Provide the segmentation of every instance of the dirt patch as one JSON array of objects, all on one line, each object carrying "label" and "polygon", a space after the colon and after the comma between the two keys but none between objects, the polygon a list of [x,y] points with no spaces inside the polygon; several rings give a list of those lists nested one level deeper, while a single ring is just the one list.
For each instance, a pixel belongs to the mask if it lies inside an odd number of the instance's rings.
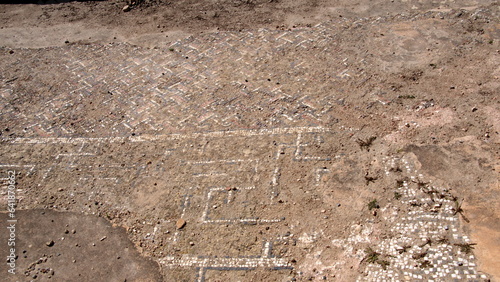
[{"label": "dirt patch", "polygon": [[[241,1],[237,0],[205,1],[184,0],[180,1],[142,1],[137,5],[130,5],[131,10],[124,13],[123,8],[132,2],[117,0],[111,1],[78,1],[55,4],[56,1],[48,1],[44,4],[4,5],[0,6],[0,34],[3,39],[2,45],[12,47],[34,47],[63,46],[65,42],[98,43],[126,42],[147,47],[164,46],[189,35],[218,31],[238,31],[262,28],[277,29],[286,29],[304,26],[311,26],[325,21],[346,18],[360,18],[386,16],[402,14],[409,15],[419,12],[432,10],[446,12],[452,9],[466,8],[471,9],[479,4],[475,1],[462,0],[443,3],[418,3],[411,1],[396,1],[388,4],[384,1],[334,1],[330,0],[312,1],[293,1],[287,0],[273,1],[263,0]],[[410,38],[403,43],[417,48],[415,42]],[[481,5],[491,4],[496,1],[482,0]]]}]

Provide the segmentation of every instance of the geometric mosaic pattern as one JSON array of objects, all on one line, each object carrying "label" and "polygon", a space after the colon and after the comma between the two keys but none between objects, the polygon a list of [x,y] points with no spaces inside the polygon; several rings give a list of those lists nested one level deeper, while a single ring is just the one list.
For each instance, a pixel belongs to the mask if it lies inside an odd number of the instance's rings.
[{"label": "geometric mosaic pattern", "polygon": [[[44,58],[40,73],[34,71],[28,82],[14,77],[16,61],[3,63],[4,83],[0,86],[1,118],[21,125],[25,136],[121,136],[133,133],[164,133],[215,130],[223,128],[269,128],[297,126],[317,126],[326,123],[324,115],[336,105],[333,91],[316,87],[318,79],[328,79],[331,83],[349,76],[346,69],[329,73],[327,77],[318,77],[314,65],[325,56],[334,56],[335,38],[330,37],[328,25],[319,25],[311,29],[299,29],[291,31],[272,31],[263,29],[253,32],[237,33],[223,32],[182,40],[163,50],[147,49],[121,44],[99,45],[71,45],[66,48],[49,48],[32,51],[18,50],[34,61]],[[295,58],[284,65],[274,65],[274,61],[285,54]],[[244,114],[248,112],[264,112],[264,116],[257,120],[247,120]],[[85,111],[89,114],[85,120],[71,118],[73,113]],[[60,75],[64,78],[56,83],[51,73]],[[306,53],[313,48],[321,48],[323,52]],[[23,105],[15,108],[8,101],[15,101]],[[292,86],[297,86],[298,91],[292,91]],[[26,96],[38,94],[35,99]]]},{"label": "geometric mosaic pattern", "polygon": [[[18,77],[15,70],[24,64],[13,56],[6,56],[0,70],[0,125],[17,133],[2,137],[0,172],[3,178],[8,168],[20,172],[18,198],[20,207],[66,208],[97,214],[124,226],[133,226],[128,235],[168,272],[186,271],[186,280],[204,281],[222,271],[301,271],[285,253],[299,243],[313,243],[316,235],[294,234],[287,220],[287,209],[282,207],[283,199],[292,201],[299,191],[310,199],[319,198],[320,192],[333,183],[335,165],[352,157],[342,152],[339,136],[352,135],[352,129],[336,125],[336,114],[343,110],[343,81],[361,76],[362,68],[351,68],[337,49],[340,38],[330,22],[309,28],[284,31],[261,30],[240,32],[221,32],[186,38],[162,49],[146,49],[125,44],[93,45],[69,45],[65,47],[34,50],[15,50],[37,66],[30,77]],[[371,244],[375,223],[368,221],[352,225],[346,238],[331,238],[331,245],[342,249],[343,256],[366,262],[365,273],[358,277],[358,281],[471,280],[487,279],[477,269],[474,256],[470,252],[471,242],[461,227],[460,199],[442,187],[435,186],[416,170],[412,160],[405,156],[384,158],[385,176],[401,175],[394,201],[382,208],[390,236],[378,238],[380,243],[366,251],[355,246]],[[183,229],[172,228],[180,217],[188,222]],[[330,267],[342,269],[344,261],[337,261]],[[322,217],[314,223],[321,226],[328,218]],[[0,192],[3,197],[8,193],[3,185]],[[361,58],[357,66],[368,63]]]},{"label": "geometric mosaic pattern", "polygon": [[[270,218],[266,213],[279,207],[275,197],[289,192],[282,189],[289,184],[281,178],[296,166],[301,166],[311,172],[304,183],[311,188],[322,185],[322,175],[332,173],[327,164],[346,157],[332,155],[333,148],[323,140],[334,140],[335,133],[321,127],[298,127],[285,129],[220,131],[203,133],[100,138],[15,138],[5,143],[3,168],[15,169],[24,173],[20,181],[34,185],[27,185],[18,193],[20,202],[27,196],[55,209],[59,203],[90,203],[88,210],[98,212],[92,203],[109,205],[119,213],[122,207],[134,213],[127,216],[132,220],[139,220],[147,215],[157,222],[141,232],[147,236],[135,239],[156,249],[160,243],[167,246],[150,254],[166,269],[186,269],[195,273],[190,277],[197,281],[204,281],[208,271],[286,270],[295,268],[289,259],[280,256],[274,248],[295,242],[298,234],[284,233],[261,237],[245,252],[235,252],[230,243],[219,243],[227,234],[213,239],[202,234],[215,226],[232,230],[244,226],[247,233],[236,236],[253,237],[262,227],[285,223],[287,218],[275,212]],[[401,173],[398,201],[408,210],[401,210],[397,204],[384,206],[385,219],[392,235],[371,248],[382,258],[376,261],[369,261],[366,270],[367,276],[359,276],[360,281],[387,280],[475,280],[487,277],[476,270],[475,257],[467,250],[471,240],[462,233],[459,218],[458,199],[446,190],[426,182],[424,176],[418,173],[409,159],[385,158],[386,174]],[[367,223],[360,231],[357,225],[351,226],[351,235],[343,239],[333,239],[332,244],[343,249],[345,256],[366,260],[367,252],[353,247],[357,244],[370,244],[369,234],[373,233],[373,225]],[[236,145],[237,148],[251,148],[250,153],[221,150],[219,159],[206,159],[211,153],[210,143]],[[178,218],[186,219],[191,226],[185,230],[168,229]],[[36,194],[57,188],[59,192],[51,199],[39,199]],[[122,156],[105,152],[125,145],[131,150]],[[164,186],[151,190],[152,179],[170,179]],[[177,255],[177,247],[192,245],[194,253]],[[143,155],[144,162],[131,164],[125,161],[137,154]],[[195,248],[202,241],[209,246],[216,245],[221,249]],[[151,200],[138,202],[133,199],[151,193]],[[151,215],[151,207],[159,207],[163,212]],[[91,194],[81,194],[88,186],[93,187]],[[342,267],[343,261],[337,261],[334,266]],[[197,230],[200,234],[196,235],[188,230]]]}]

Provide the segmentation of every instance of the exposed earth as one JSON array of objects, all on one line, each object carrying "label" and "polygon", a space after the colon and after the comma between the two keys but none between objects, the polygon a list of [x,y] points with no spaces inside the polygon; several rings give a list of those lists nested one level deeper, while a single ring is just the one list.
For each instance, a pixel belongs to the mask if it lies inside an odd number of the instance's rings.
[{"label": "exposed earth", "polygon": [[[0,265],[1,276],[10,281],[356,281],[400,281],[431,280],[500,281],[500,102],[500,5],[492,1],[333,1],[143,1],[136,4],[122,1],[50,2],[0,5],[0,115],[1,143],[0,256],[8,259],[13,246],[16,258]],[[14,193],[17,206],[12,210]]]}]

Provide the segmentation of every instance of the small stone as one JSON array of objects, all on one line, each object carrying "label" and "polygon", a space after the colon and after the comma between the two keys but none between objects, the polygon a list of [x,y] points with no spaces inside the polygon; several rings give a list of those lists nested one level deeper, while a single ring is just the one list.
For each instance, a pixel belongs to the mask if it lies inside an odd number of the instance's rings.
[{"label": "small stone", "polygon": [[373,216],[376,216],[377,215],[377,211],[375,210],[372,211]]},{"label": "small stone", "polygon": [[189,242],[190,246],[194,246],[195,244],[195,243],[191,241]]},{"label": "small stone", "polygon": [[184,219],[180,218],[181,219],[178,219],[176,223],[176,227],[178,230],[183,228],[186,224],[186,221]]},{"label": "small stone", "polygon": [[50,247],[54,246],[55,242],[52,240],[47,242],[46,241],[46,245],[49,247]]},{"label": "small stone", "polygon": [[104,236],[99,240],[101,241],[105,240],[107,237],[108,236]]},{"label": "small stone", "polygon": [[125,5],[122,9],[123,12],[127,12],[131,10],[131,6],[129,5]]},{"label": "small stone", "polygon": [[209,11],[207,15],[207,16],[212,18],[216,18],[220,15],[215,11]]}]

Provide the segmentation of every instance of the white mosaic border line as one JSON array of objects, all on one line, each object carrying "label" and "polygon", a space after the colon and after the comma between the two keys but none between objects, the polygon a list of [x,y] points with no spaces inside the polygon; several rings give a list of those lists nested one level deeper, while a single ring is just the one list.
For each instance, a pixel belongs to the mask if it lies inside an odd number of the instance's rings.
[{"label": "white mosaic border line", "polygon": [[267,135],[295,134],[308,133],[319,133],[330,132],[330,129],[322,127],[291,127],[289,128],[259,129],[260,130],[235,130],[221,131],[203,132],[187,134],[146,135],[127,137],[87,137],[89,138],[83,137],[39,138],[26,138],[4,139],[2,140],[10,143],[21,144],[77,144],[85,142],[107,142],[111,143],[128,141],[133,142],[142,142],[163,141],[189,139],[194,139],[208,137],[208,138],[223,137],[243,137]]},{"label": "white mosaic border line", "polygon": [[251,270],[260,267],[274,269],[291,269],[291,266],[286,259],[273,257],[271,253],[272,246],[271,242],[265,242],[262,248],[262,252],[261,256],[245,257],[209,257],[184,255],[180,257],[167,256],[158,260],[159,263],[168,268],[176,268],[180,267],[193,268],[198,268],[196,280],[200,282],[205,281],[205,272],[210,269],[217,270]]}]

